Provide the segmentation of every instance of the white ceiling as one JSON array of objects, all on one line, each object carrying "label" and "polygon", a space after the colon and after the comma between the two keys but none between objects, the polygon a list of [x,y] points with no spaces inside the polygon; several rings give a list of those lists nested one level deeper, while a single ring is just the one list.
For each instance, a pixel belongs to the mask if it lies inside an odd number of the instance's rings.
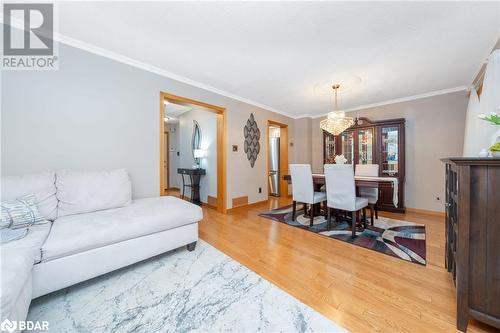
[{"label": "white ceiling", "polygon": [[319,115],[328,112],[332,105],[332,96],[314,87],[339,79],[351,82],[357,76],[362,81],[339,95],[339,107],[344,110],[366,105],[468,85],[500,36],[500,3],[494,2],[232,2],[148,2],[93,3],[66,2],[59,4],[59,25],[61,35],[125,56],[195,82],[195,84],[292,116]]},{"label": "white ceiling", "polygon": [[193,109],[192,107],[178,104],[174,103],[167,102],[166,101],[164,110],[165,112],[165,116],[174,118],[178,118],[180,116],[184,113],[189,111]]}]

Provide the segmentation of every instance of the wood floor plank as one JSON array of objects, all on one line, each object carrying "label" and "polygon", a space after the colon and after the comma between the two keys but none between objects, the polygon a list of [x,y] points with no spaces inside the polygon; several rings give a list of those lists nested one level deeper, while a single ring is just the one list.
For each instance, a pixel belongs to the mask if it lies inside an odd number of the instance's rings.
[{"label": "wood floor plank", "polygon": [[[228,214],[220,214],[215,209],[204,208],[204,218],[199,227],[199,237],[285,291],[352,332],[457,332],[455,325],[456,312],[455,289],[450,275],[444,267],[444,217],[412,212],[401,214],[380,212],[382,216],[426,225],[427,265],[422,266],[293,227],[258,216],[259,214],[291,203],[289,198],[271,198],[268,202],[248,207],[237,208]],[[495,328],[470,320],[468,332],[496,332]]]}]

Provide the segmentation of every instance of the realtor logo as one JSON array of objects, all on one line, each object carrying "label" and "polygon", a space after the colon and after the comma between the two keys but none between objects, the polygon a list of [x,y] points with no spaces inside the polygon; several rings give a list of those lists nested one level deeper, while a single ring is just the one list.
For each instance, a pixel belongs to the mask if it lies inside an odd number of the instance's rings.
[{"label": "realtor logo", "polygon": [[55,53],[54,32],[54,3],[3,3],[3,50],[2,69],[21,70],[38,70],[57,69],[57,57]]}]

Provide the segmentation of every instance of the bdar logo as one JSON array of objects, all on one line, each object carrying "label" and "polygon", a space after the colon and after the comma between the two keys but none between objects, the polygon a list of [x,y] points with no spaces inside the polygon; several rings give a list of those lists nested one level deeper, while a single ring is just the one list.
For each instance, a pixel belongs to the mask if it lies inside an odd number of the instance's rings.
[{"label": "bdar logo", "polygon": [[10,319],[5,319],[0,325],[0,330],[3,331],[7,331],[10,333],[14,332],[16,330],[17,326],[15,320],[14,322],[9,320]]}]

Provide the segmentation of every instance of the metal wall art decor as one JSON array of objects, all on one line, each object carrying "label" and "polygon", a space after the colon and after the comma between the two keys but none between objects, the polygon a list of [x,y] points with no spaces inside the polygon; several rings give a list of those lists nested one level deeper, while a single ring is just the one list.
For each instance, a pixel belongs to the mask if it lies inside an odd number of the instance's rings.
[{"label": "metal wall art decor", "polygon": [[193,120],[193,129],[191,145],[191,149],[193,157],[195,160],[194,151],[200,149],[201,149],[202,135],[201,128],[199,124],[196,120]]},{"label": "metal wall art decor", "polygon": [[244,128],[244,135],[245,139],[244,146],[244,151],[247,155],[247,157],[250,162],[251,167],[253,168],[256,160],[260,151],[260,142],[259,144],[260,136],[260,131],[258,127],[257,123],[254,119],[253,113],[252,112]]}]

